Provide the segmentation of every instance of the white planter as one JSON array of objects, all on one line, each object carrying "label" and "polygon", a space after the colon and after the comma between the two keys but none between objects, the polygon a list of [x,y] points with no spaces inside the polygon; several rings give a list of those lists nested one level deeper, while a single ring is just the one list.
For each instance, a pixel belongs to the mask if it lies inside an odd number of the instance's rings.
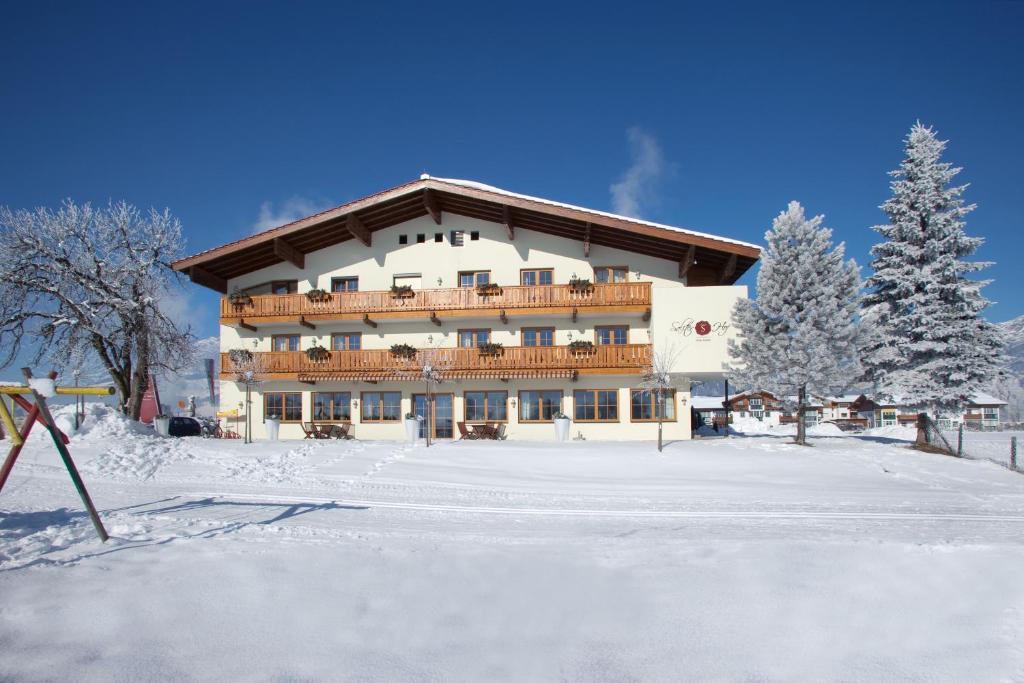
[{"label": "white planter", "polygon": [[265,421],[267,439],[271,441],[275,441],[279,440],[279,436],[280,420],[276,418],[267,418]]},{"label": "white planter", "polygon": [[419,437],[420,420],[405,418],[404,423],[407,439],[411,443],[415,443]]},{"label": "white planter", "polygon": [[564,442],[568,440],[570,425],[570,419],[566,418],[559,418],[554,420],[554,423],[557,441]]},{"label": "white planter", "polygon": [[163,436],[169,436],[169,427],[170,417],[156,417],[154,420],[154,429],[157,434]]}]

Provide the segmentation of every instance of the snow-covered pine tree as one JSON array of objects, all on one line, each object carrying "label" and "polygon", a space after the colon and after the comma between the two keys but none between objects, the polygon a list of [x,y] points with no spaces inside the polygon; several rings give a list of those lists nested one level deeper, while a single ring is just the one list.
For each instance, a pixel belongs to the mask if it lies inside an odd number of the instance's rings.
[{"label": "snow-covered pine tree", "polygon": [[757,300],[740,299],[735,306],[732,318],[739,331],[739,340],[730,340],[731,378],[740,385],[766,390],[796,409],[798,427],[796,443],[806,444],[806,433],[803,417],[811,393],[832,394],[841,392],[860,376],[857,317],[860,285],[859,268],[853,260],[844,261],[845,247],[842,243],[833,248],[831,229],[822,226],[823,216],[806,219],[802,205],[794,201],[775,220],[765,236],[767,244],[757,282]]},{"label": "snow-covered pine tree", "polygon": [[872,248],[874,273],[866,281],[865,312],[874,322],[873,339],[864,349],[864,366],[878,393],[934,414],[959,412],[966,398],[989,383],[1000,364],[1003,341],[996,327],[979,316],[990,303],[980,292],[989,281],[964,278],[991,264],[965,261],[983,242],[982,238],[966,236],[964,217],[976,207],[964,203],[962,196],[967,186],[950,186],[960,169],[940,160],[946,145],[933,130],[917,122],[906,139],[905,158],[897,170],[890,172],[892,196],[881,207],[890,223],[873,228],[886,239]]}]

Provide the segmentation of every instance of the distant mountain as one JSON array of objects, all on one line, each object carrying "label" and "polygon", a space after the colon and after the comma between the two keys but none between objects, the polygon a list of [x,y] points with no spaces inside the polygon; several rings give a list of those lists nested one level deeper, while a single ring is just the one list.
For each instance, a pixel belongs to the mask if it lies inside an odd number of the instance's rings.
[{"label": "distant mountain", "polygon": [[1006,351],[1011,369],[1020,377],[1024,375],[1024,315],[999,325],[1007,341],[1007,346]]},{"label": "distant mountain", "polygon": [[[206,359],[214,359],[214,377],[216,381],[219,370],[220,337],[213,336],[196,341],[195,349],[195,362],[192,367],[172,375],[165,374],[156,378],[161,401],[165,410],[173,414],[184,413],[184,409],[179,407],[178,402],[183,400],[187,406],[189,396],[196,396],[197,413],[203,415],[211,415],[216,411],[215,404],[211,405],[205,363]],[[215,381],[215,391],[219,391],[219,384]]]},{"label": "distant mountain", "polygon": [[1024,421],[1024,315],[999,325],[1006,341],[1006,360],[1009,376],[1006,381],[996,381],[991,388],[991,393],[1008,402],[1006,418],[1011,421],[1018,422]]}]

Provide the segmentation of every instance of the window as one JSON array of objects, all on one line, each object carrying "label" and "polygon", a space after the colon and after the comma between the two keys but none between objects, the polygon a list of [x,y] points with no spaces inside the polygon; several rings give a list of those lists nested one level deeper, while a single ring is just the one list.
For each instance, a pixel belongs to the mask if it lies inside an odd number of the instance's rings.
[{"label": "window", "polygon": [[300,422],[302,418],[302,394],[297,392],[291,393],[276,392],[264,394],[264,417],[275,417],[284,422]]},{"label": "window", "polygon": [[272,335],[272,351],[298,351],[300,348],[300,335],[296,334],[288,334],[286,335]]},{"label": "window", "polygon": [[416,242],[419,244],[425,243],[425,238],[426,238],[425,234],[417,234],[416,237]]},{"label": "window", "polygon": [[459,287],[463,287],[470,288],[490,283],[490,271],[461,271],[458,276],[459,278]]},{"label": "window", "polygon": [[594,331],[597,345],[623,345],[628,343],[628,326],[597,326]]},{"label": "window", "polygon": [[560,411],[562,392],[557,390],[547,390],[543,391],[519,391],[519,398],[520,408],[519,417],[520,422],[549,422],[553,420],[553,415]]},{"label": "window", "polygon": [[359,350],[361,347],[361,332],[332,333],[332,350]]},{"label": "window", "polygon": [[554,327],[551,328],[522,328],[522,346],[554,346]]},{"label": "window", "polygon": [[607,267],[594,267],[595,282],[599,284],[612,283],[617,283],[626,282],[628,277],[628,267],[609,266]]},{"label": "window", "polygon": [[468,348],[482,345],[490,341],[490,329],[465,329],[458,331],[458,339],[460,347]]},{"label": "window", "polygon": [[613,422],[618,421],[618,390],[578,390],[574,392],[575,416],[575,421],[604,421]]},{"label": "window", "polygon": [[400,245],[404,245],[408,244],[408,235],[404,234],[402,234],[398,236],[398,241]]},{"label": "window", "polygon": [[521,270],[521,285],[551,285],[553,282],[553,269],[531,269],[531,270]]},{"label": "window", "polygon": [[366,422],[385,422],[398,421],[401,416],[401,392],[363,392],[362,399],[361,421]]},{"label": "window", "polygon": [[479,231],[471,231],[470,233],[470,237],[471,241],[478,241],[480,237],[480,235]]},{"label": "window", "polygon": [[[652,421],[658,419],[659,392],[655,389],[633,389],[631,393],[631,421]],[[669,421],[675,421],[675,390],[670,389],[663,392],[663,400],[659,402],[663,407],[663,419]]]},{"label": "window", "polygon": [[[437,243],[442,243],[443,241],[443,233],[435,233],[434,236],[434,242]],[[460,242],[460,247],[461,245],[461,240]]]},{"label": "window", "polygon": [[347,292],[358,291],[358,276],[346,276],[344,277],[336,277],[331,279],[331,292]]},{"label": "window", "polygon": [[[450,242],[453,247],[459,247],[463,246],[464,240],[464,231],[451,230],[450,233]],[[437,233],[435,236],[435,242],[441,242],[442,233]]]},{"label": "window", "polygon": [[315,392],[312,396],[312,420],[317,421],[342,421],[347,422],[351,420],[351,392]]},{"label": "window", "polygon": [[507,421],[507,401],[508,395],[506,391],[466,391],[464,395],[464,420],[468,422],[483,421],[494,421],[503,422]]},{"label": "window", "polygon": [[297,280],[290,280],[286,281],[273,281],[271,284],[271,293],[277,295],[292,294],[297,293]]}]

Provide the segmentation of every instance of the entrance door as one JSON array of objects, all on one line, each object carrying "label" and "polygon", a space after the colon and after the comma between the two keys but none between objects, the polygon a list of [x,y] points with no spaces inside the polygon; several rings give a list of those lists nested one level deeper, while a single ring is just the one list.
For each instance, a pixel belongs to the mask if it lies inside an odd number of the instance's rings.
[{"label": "entrance door", "polygon": [[[453,438],[453,394],[431,394],[432,409],[430,422],[433,428],[431,439],[448,439]],[[428,423],[427,402],[425,394],[413,394],[414,413],[424,419],[420,424],[420,438],[426,438]]]}]

